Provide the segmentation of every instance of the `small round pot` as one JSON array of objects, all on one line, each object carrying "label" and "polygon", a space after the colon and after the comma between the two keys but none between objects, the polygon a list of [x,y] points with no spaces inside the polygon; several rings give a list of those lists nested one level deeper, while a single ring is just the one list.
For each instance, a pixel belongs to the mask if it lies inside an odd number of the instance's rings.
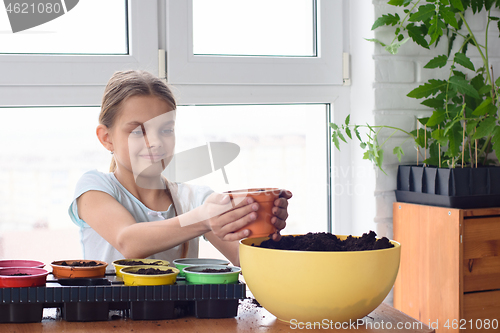
[{"label": "small round pot", "polygon": [[259,204],[259,208],[257,211],[257,219],[250,223],[240,230],[249,229],[251,233],[248,238],[266,237],[276,232],[277,230],[271,222],[271,218],[275,215],[271,212],[274,205],[274,201],[279,198],[282,190],[277,188],[251,188],[249,189],[238,190],[225,192],[227,194],[233,199],[239,199],[239,202],[247,197],[251,197]]},{"label": "small round pot", "polygon": [[[153,267],[149,265],[145,266],[133,266],[125,267],[121,269],[122,276],[125,286],[141,286],[164,285],[171,285],[175,283],[179,271],[176,267],[161,266]],[[142,268],[146,269],[151,268],[158,269],[166,272],[169,270],[173,271],[171,273],[159,274],[154,275],[136,274],[137,271]]]},{"label": "small round pot", "polygon": [[[229,266],[221,265],[198,265],[200,266],[195,266],[185,267],[184,272],[186,277],[186,281],[191,284],[226,284],[237,283],[241,269],[240,267]],[[216,270],[222,270],[227,268],[231,269],[231,272],[202,272],[207,269]]]},{"label": "small round pot", "polygon": [[192,266],[207,265],[229,265],[230,263],[229,261],[221,259],[199,258],[184,258],[180,259],[175,259],[173,262],[176,268],[180,270],[179,276],[184,277],[185,277],[185,275],[183,271],[184,268]]},{"label": "small round pot", "polygon": [[0,268],[13,267],[27,267],[38,268],[42,268],[46,265],[42,262],[33,260],[22,260],[8,259],[6,260],[0,260]]},{"label": "small round pot", "polygon": [[[23,267],[12,267],[8,268],[0,268],[0,288],[30,287],[34,287],[45,286],[46,282],[46,278],[49,273],[47,270],[41,268]],[[13,274],[30,274],[28,275],[23,275],[13,276]]]},{"label": "small round pot", "polygon": [[[50,264],[53,270],[53,275],[57,278],[91,278],[104,277],[106,268],[108,264],[104,261],[92,260],[62,260],[58,261],[55,261]],[[70,265],[77,262],[95,262],[102,265],[96,266],[72,266]],[[67,265],[62,265],[63,261],[69,264]]]},{"label": "small round pot", "polygon": [[[119,259],[121,260],[116,260],[112,262],[113,267],[114,265],[116,276],[118,277],[122,277],[122,274],[120,270],[125,267],[146,266],[154,266],[156,269],[156,266],[169,266],[170,262],[165,260],[153,259]],[[137,264],[126,264],[123,262],[137,262]],[[142,264],[138,263],[140,262],[144,263]]]}]

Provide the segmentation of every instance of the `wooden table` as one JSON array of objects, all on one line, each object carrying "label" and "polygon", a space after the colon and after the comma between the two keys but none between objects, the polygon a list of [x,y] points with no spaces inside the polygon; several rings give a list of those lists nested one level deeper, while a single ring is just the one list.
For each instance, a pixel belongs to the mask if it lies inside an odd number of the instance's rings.
[{"label": "wooden table", "polygon": [[[194,317],[188,317],[170,320],[142,321],[136,321],[118,316],[108,321],[86,322],[67,322],[57,317],[56,309],[44,309],[44,317],[41,323],[0,324],[0,333],[29,333],[52,332],[78,333],[141,332],[184,332],[188,333],[259,332],[292,332],[301,330],[309,332],[330,331],[335,330],[335,324],[325,324],[321,327],[317,324],[316,329],[312,328],[308,329],[304,324],[302,330],[297,324],[293,325],[280,321],[266,310],[253,304],[250,299],[246,299],[240,304],[237,317],[224,319],[198,319]],[[379,333],[386,332],[400,332],[427,333],[435,331],[403,313],[384,303],[363,319],[367,324],[357,327],[344,329],[340,331],[351,332],[375,332]],[[398,323],[403,329],[397,329]]]}]

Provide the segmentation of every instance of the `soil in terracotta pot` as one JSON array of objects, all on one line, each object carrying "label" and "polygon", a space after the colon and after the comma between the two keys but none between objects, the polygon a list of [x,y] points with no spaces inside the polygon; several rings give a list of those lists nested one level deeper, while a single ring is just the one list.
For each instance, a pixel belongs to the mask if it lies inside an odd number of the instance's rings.
[{"label": "soil in terracotta pot", "polygon": [[373,230],[368,233],[364,233],[360,238],[349,236],[344,240],[338,239],[334,234],[322,232],[316,233],[309,233],[304,235],[294,236],[282,236],[279,241],[267,240],[261,243],[260,247],[272,249],[306,251],[321,251],[325,252],[330,251],[361,251],[382,249],[394,247],[394,245],[386,237],[376,240],[376,234]]},{"label": "soil in terracotta pot", "polygon": [[232,272],[231,268],[227,267],[229,268],[219,269],[213,269],[209,268],[201,270],[200,272],[205,273],[217,273]]},{"label": "soil in terracotta pot", "polygon": [[173,270],[170,269],[166,270],[162,270],[154,268],[146,268],[148,269],[140,268],[142,269],[138,269],[134,274],[148,275],[156,275],[173,273]]},{"label": "soil in terracotta pot", "polygon": [[162,261],[150,262],[137,261],[127,260],[123,260],[118,262],[119,265],[133,266],[136,265],[148,265],[155,266],[162,265],[163,263]]},{"label": "soil in terracotta pot", "polygon": [[68,262],[64,261],[60,263],[61,266],[65,266],[82,267],[88,267],[101,266],[102,264],[103,263],[98,263],[95,261],[84,262],[80,261]]}]

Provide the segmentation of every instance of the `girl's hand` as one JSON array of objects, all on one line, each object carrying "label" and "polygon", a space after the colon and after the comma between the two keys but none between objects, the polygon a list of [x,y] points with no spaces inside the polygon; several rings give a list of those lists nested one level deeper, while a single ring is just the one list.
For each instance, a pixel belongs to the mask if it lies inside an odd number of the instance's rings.
[{"label": "girl's hand", "polygon": [[277,228],[277,232],[273,234],[271,238],[275,241],[279,241],[281,238],[280,231],[286,227],[286,220],[288,216],[288,210],[287,212],[288,203],[288,199],[292,198],[292,193],[287,190],[282,190],[279,198],[275,200],[274,204],[275,206],[272,210],[274,215],[271,219],[271,223]]},{"label": "girl's hand", "polygon": [[256,219],[259,206],[251,196],[246,198],[236,205],[227,194],[212,193],[207,199],[204,204],[204,212],[208,218],[205,221],[207,225],[217,237],[225,241],[235,241],[246,237],[250,234],[250,230],[239,230]]}]

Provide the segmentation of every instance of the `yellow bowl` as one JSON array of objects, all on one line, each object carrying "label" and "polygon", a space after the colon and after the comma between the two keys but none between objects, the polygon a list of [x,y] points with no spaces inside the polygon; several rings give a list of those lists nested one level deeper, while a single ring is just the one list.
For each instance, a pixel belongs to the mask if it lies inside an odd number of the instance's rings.
[{"label": "yellow bowl", "polygon": [[[400,244],[392,240],[393,248],[367,251],[332,252],[293,251],[262,248],[251,244],[258,245],[269,237],[242,239],[239,245],[240,263],[245,282],[256,299],[260,304],[279,319],[286,322],[319,322],[326,320],[336,322],[347,322],[362,318],[378,307],[391,290],[397,276],[400,259]],[[348,236],[336,236],[340,239],[344,239]]]},{"label": "yellow bowl", "polygon": [[155,267],[160,266],[169,266],[170,262],[165,260],[153,259],[120,259],[112,262],[113,265],[115,269],[116,276],[118,277],[122,277],[120,270],[125,267],[134,267],[140,265],[140,264],[136,265],[132,265],[122,264],[122,262],[131,262],[129,261],[136,262],[143,262],[145,266],[146,265],[150,265]]},{"label": "yellow bowl", "polygon": [[[131,266],[122,268],[121,271],[124,283],[127,286],[139,286],[162,285],[170,285],[175,283],[179,271],[177,268],[165,266],[148,266]],[[172,270],[174,272],[170,273],[152,275],[136,274],[137,270],[142,268],[146,269],[151,268],[158,269],[164,271]]]}]

